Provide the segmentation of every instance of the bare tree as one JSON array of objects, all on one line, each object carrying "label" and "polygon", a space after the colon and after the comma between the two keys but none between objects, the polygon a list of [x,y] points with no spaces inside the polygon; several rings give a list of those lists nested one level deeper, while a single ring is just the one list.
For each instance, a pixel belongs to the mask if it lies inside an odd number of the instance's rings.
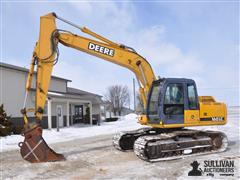
[{"label": "bare tree", "polygon": [[137,105],[136,111],[139,113],[143,113],[144,111],[144,105],[140,94],[138,92],[136,97]]},{"label": "bare tree", "polygon": [[106,95],[105,93],[105,98],[107,102],[108,100],[110,107],[111,111],[115,114],[114,115],[121,115],[121,113],[123,109],[123,107],[128,105],[130,100],[130,96],[128,87],[126,86],[118,85],[114,85],[109,87],[108,87]]}]

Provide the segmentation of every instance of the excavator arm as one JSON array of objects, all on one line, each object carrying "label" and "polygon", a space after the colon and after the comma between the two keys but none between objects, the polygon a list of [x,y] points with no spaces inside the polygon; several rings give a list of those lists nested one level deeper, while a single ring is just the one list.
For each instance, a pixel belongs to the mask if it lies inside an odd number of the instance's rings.
[{"label": "excavator arm", "polygon": [[[93,32],[85,27],[80,27],[58,16],[54,12],[41,17],[40,22],[40,30],[39,39],[35,47],[31,64],[26,85],[26,94],[23,108],[21,111],[24,117],[25,129],[25,138],[24,142],[19,143],[21,150],[22,157],[26,160],[32,162],[37,162],[56,161],[64,159],[63,155],[55,153],[47,144],[42,137],[42,129],[40,125],[49,87],[53,67],[56,63],[58,59],[58,42],[68,47],[70,47],[97,57],[129,69],[136,75],[140,88],[139,90],[145,109],[147,104],[147,95],[153,82],[156,78],[150,65],[146,60],[133,49],[124,45],[115,43]],[[56,28],[56,19],[63,21],[79,29],[83,32],[95,38],[95,40],[80,36],[64,30],[60,30]],[[35,108],[30,108],[26,109],[26,102],[29,90],[31,89],[32,79],[35,67],[36,66],[37,75],[36,80],[36,97]],[[36,122],[32,124],[29,123],[27,113],[30,112],[34,112],[35,114]]]},{"label": "excavator arm", "polygon": [[27,91],[29,91],[31,87],[31,83],[34,69],[34,66],[37,65],[36,97],[36,118],[41,121],[44,106],[46,99],[51,76],[53,67],[56,61],[58,54],[58,42],[64,45],[81,51],[100,58],[127,68],[133,72],[136,76],[138,80],[140,87],[139,91],[141,95],[145,109],[147,102],[147,94],[151,86],[152,82],[156,79],[152,69],[149,63],[133,49],[120,44],[117,44],[91,31],[85,27],[81,28],[80,27],[81,31],[92,36],[98,40],[91,39],[74,34],[70,32],[56,29],[55,19],[59,17],[52,13],[41,17],[40,32],[40,36],[35,48],[28,78],[26,88]]}]

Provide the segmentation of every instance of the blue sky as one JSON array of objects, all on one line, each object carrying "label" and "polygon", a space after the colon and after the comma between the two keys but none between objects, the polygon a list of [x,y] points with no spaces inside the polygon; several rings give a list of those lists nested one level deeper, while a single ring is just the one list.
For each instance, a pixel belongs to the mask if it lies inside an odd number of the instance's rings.
[{"label": "blue sky", "polygon": [[[165,2],[116,2],[112,1],[106,2],[78,2],[74,1],[69,3],[63,2],[54,3],[50,2],[40,2],[36,3],[23,2],[19,3],[13,2],[1,2],[1,43],[2,47],[1,58],[3,62],[28,67],[29,66],[34,45],[38,38],[39,30],[39,17],[49,12],[54,11],[60,16],[82,26],[85,26],[102,35],[114,41],[122,43],[132,47],[137,50],[139,54],[143,55],[152,65],[156,75],[163,77],[182,77],[191,78],[195,80],[198,86],[199,95],[213,95],[217,100],[226,102],[229,105],[239,105],[239,3],[235,2],[178,2],[167,3]],[[97,93],[104,94],[108,86],[115,84],[119,84],[128,85],[130,89],[134,75],[126,69],[75,50],[59,45],[60,49],[60,55],[59,62],[54,69],[54,75],[73,80],[70,86]],[[79,30],[75,29],[68,25],[58,22],[58,28],[68,30],[78,34],[83,35]]]}]

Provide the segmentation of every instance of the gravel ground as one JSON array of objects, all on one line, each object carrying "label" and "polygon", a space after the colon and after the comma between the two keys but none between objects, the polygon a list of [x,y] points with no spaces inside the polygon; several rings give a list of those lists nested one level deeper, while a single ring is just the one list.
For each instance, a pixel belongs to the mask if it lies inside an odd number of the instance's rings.
[{"label": "gravel ground", "polygon": [[[211,159],[216,160],[231,159],[235,161],[235,172],[239,171],[239,141],[230,141],[228,150],[222,153],[209,155],[190,157],[184,159],[165,162],[150,163],[142,161],[135,156],[133,152],[121,152],[113,148],[111,142],[112,135],[104,135],[102,136],[94,137],[59,143],[51,145],[56,152],[62,153],[67,157],[67,161],[48,163],[31,164],[23,160],[20,156],[18,150],[15,150],[1,153],[1,179],[184,179],[188,178],[187,175],[191,168],[190,164],[195,160],[201,163],[205,160]],[[238,179],[240,174],[235,174],[234,178]]]}]

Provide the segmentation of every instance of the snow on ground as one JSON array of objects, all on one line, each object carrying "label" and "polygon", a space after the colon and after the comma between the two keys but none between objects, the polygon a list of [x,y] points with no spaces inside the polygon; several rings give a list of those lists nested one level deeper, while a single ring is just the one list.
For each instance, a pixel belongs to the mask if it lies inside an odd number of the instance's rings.
[{"label": "snow on ground", "polygon": [[[68,141],[76,139],[78,139],[95,136],[106,134],[113,134],[119,131],[125,131],[137,129],[143,127],[138,123],[137,122],[137,115],[135,114],[130,114],[120,118],[118,121],[112,122],[104,122],[99,126],[93,125],[95,126],[85,125],[78,125],[69,127],[61,128],[59,132],[56,131],[56,129],[49,130],[45,129],[43,131],[43,137],[49,145],[50,144],[60,142]],[[1,152],[11,150],[18,149],[18,143],[24,140],[24,137],[20,135],[12,135],[10,136],[2,137],[0,138],[1,142]]]},{"label": "snow on ground", "polygon": [[[235,160],[234,176],[229,179],[240,179],[239,170],[240,165],[239,144],[239,109],[232,111],[229,110],[228,122],[225,126],[203,127],[196,127],[199,129],[210,129],[225,132],[229,140],[229,147],[225,152],[199,156],[194,156],[176,160],[170,161],[151,163],[143,161],[136,157],[134,153],[130,151],[126,152],[117,151],[112,145],[112,136],[116,131],[129,130],[141,127],[137,122],[136,115],[132,114],[116,122],[103,123],[101,126],[85,127],[79,127],[64,128],[57,132],[54,130],[44,130],[44,137],[48,142],[52,143],[51,147],[58,153],[63,153],[67,160],[58,162],[30,164],[22,159],[17,148],[18,139],[14,136],[1,139],[5,147],[5,152],[2,152],[0,158],[2,169],[0,167],[0,179],[31,179],[113,179],[170,179],[177,180],[193,179],[193,177],[188,177],[188,173],[192,168],[190,164],[197,159],[202,169],[205,160]],[[194,177],[197,180],[210,179],[205,173],[203,177]],[[221,177],[216,173],[213,179],[226,179],[226,177]],[[12,148],[16,150],[9,151]],[[109,134],[107,135],[100,135],[102,134]]]},{"label": "snow on ground", "polygon": [[[62,142],[89,137],[108,134],[113,134],[120,131],[125,131],[137,129],[144,127],[137,122],[137,115],[132,113],[123,117],[121,117],[118,121],[114,122],[104,122],[99,126],[93,125],[95,126],[85,125],[78,125],[69,127],[61,128],[59,132],[56,131],[56,129],[48,130],[43,129],[43,137],[49,145],[55,143]],[[202,130],[215,130],[224,132],[228,137],[229,140],[234,141],[239,141],[239,130],[240,126],[239,121],[239,107],[235,107],[228,110],[228,123],[223,126],[216,126],[194,127],[189,127],[192,128]],[[16,149],[18,149],[18,143],[24,140],[24,137],[20,135],[13,135],[9,136],[0,138],[1,144],[1,152]]]}]

